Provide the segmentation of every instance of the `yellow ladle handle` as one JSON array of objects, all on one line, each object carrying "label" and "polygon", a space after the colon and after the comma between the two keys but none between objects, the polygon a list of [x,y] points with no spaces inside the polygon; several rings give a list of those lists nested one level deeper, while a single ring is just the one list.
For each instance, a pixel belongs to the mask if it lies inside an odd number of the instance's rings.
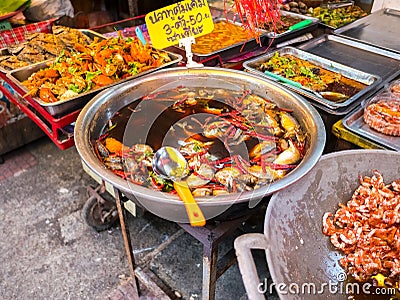
[{"label": "yellow ladle handle", "polygon": [[180,182],[174,182],[174,187],[178,194],[181,200],[184,202],[186,210],[191,226],[204,226],[206,223],[204,216],[200,208],[194,198],[186,182],[182,181],[178,181]]}]

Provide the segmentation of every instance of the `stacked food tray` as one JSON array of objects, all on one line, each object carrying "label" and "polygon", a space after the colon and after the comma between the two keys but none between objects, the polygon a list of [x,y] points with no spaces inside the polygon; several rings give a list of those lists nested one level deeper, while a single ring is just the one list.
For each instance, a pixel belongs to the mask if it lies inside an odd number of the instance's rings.
[{"label": "stacked food tray", "polygon": [[[214,19],[214,23],[217,28],[211,33],[202,37],[196,38],[196,43],[192,46],[193,60],[199,62],[206,62],[216,57],[220,58],[222,62],[226,62],[230,60],[250,52],[258,50],[263,47],[269,47],[312,31],[318,26],[319,20],[308,16],[281,11],[282,18],[287,21],[277,25],[280,26],[280,32],[276,34],[270,30],[268,23],[264,28],[260,28],[260,35],[259,40],[249,37],[247,33],[242,29],[242,23],[232,21],[222,17]],[[242,33],[243,39],[234,41],[233,36],[238,36],[229,29],[224,34],[223,25],[226,24],[230,27],[235,28]],[[300,22],[305,20],[309,20],[304,26],[295,30],[289,30],[290,26],[296,24],[293,22]],[[171,51],[175,52],[185,57],[185,48],[175,45]],[[225,41],[219,41],[218,33],[221,33],[221,39],[225,39]],[[201,49],[199,46],[201,43]]]},{"label": "stacked food tray", "polygon": [[307,11],[308,14],[312,16],[321,20],[321,24],[331,30],[334,30],[357,20],[363,18],[369,14],[358,6],[354,4],[354,1],[346,1],[337,1],[339,2],[330,1],[326,3],[323,3],[316,7],[310,8]]},{"label": "stacked food tray", "polygon": [[[269,28],[268,24],[262,29],[266,31],[264,35],[266,38],[263,45],[268,46],[272,46],[276,45],[285,41],[307,33],[311,32],[316,29],[320,20],[316,18],[305,15],[284,11],[283,10],[280,12],[281,16],[281,23],[275,24],[276,28],[275,29],[276,33]],[[298,23],[302,22],[305,24],[294,30],[290,29],[290,27]]]},{"label": "stacked food tray", "polygon": [[331,35],[324,35],[307,42],[297,48],[319,56],[342,64],[361,71],[379,76],[381,80],[377,85],[362,97],[347,106],[336,109],[332,109],[325,106],[315,105],[331,114],[340,115],[346,115],[359,106],[362,100],[370,97],[380,89],[388,82],[392,80],[400,74],[400,55],[396,53],[358,41],[350,40],[341,36]]},{"label": "stacked food tray", "polygon": [[[157,67],[150,68],[126,78],[122,78],[113,82],[96,89],[85,91],[74,97],[63,100],[48,103],[40,99],[39,96],[32,97],[29,90],[22,82],[26,80],[37,72],[53,65],[56,59],[40,61],[27,66],[11,70],[1,69],[1,76],[17,93],[17,98],[3,89],[0,90],[44,131],[60,149],[65,149],[74,145],[73,132],[74,123],[82,107],[99,92],[109,87],[138,77],[160,69],[165,67],[176,66],[183,58],[179,55],[165,51],[161,51],[160,55],[168,57],[167,62]],[[78,30],[91,40],[95,39],[97,41],[105,40],[105,37],[91,30]],[[9,47],[3,49],[0,55],[9,56]],[[23,47],[27,43],[22,42],[19,46]]]},{"label": "stacked food tray", "polygon": [[[244,68],[249,71],[276,81],[281,81],[290,89],[310,99],[316,106],[332,110],[344,108],[359,100],[363,96],[368,93],[379,85],[381,81],[380,76],[362,71],[323,57],[291,47],[285,47],[269,53],[260,57],[247,61],[243,64]],[[307,87],[300,82],[290,82],[290,76],[282,74],[278,76],[273,75],[280,71],[276,67],[272,66],[270,71],[264,69],[273,58],[278,55],[281,57],[283,62],[288,57],[293,57],[299,61],[299,63],[304,62],[310,63],[310,72],[315,72],[312,74],[316,76],[323,70],[335,77],[339,76],[341,80],[345,78],[350,80],[355,84],[362,86],[356,93],[345,98],[337,99],[332,99],[331,95],[339,91],[329,90],[332,92],[329,96],[325,93],[319,91],[311,85]]]},{"label": "stacked food tray", "polygon": [[[344,127],[360,136],[379,144],[390,150],[400,151],[400,93],[393,93],[391,87],[392,86],[397,86],[400,90],[400,80],[395,80],[373,97],[366,99],[362,102],[360,107],[353,112],[347,115],[342,121]],[[374,120],[367,116],[367,110],[381,101],[392,106],[395,106],[390,116],[386,111],[381,111],[387,109],[386,105],[377,109],[375,113],[379,116],[383,116],[385,123],[378,119]]]},{"label": "stacked food tray", "polygon": [[[61,116],[69,113],[81,108],[91,99],[97,94],[103,90],[117,84],[125,82],[163,68],[171,66],[175,66],[180,62],[182,58],[180,55],[168,52],[168,56],[170,57],[171,61],[162,65],[162,66],[142,72],[99,88],[85,92],[65,100],[49,103],[44,101],[37,97],[31,98],[43,107],[53,116]],[[13,83],[21,88],[26,94],[30,91],[21,83],[26,80],[33,74],[42,69],[44,69],[52,65],[53,61],[46,61],[14,70],[8,73],[7,76]]]},{"label": "stacked food tray", "polygon": [[367,16],[335,30],[334,34],[350,39],[379,47],[394,52],[400,53],[400,36],[399,32],[400,24],[400,11],[393,9],[387,8],[375,12]]},{"label": "stacked food tray", "polygon": [[[389,8],[385,8],[377,11],[363,18],[342,27],[334,31],[335,36],[334,41],[331,45],[328,55],[332,55],[335,51],[334,45],[345,40],[349,47],[356,45],[365,51],[358,51],[347,56],[348,63],[358,63],[360,68],[369,68],[382,77],[381,90],[369,97],[365,97],[362,102],[344,117],[342,121],[344,127],[351,132],[361,137],[379,144],[387,149],[400,151],[400,137],[384,133],[374,129],[365,122],[365,112],[368,105],[381,99],[387,97],[387,92],[391,93],[391,86],[398,83],[400,72],[400,11]],[[398,111],[398,96],[390,100],[391,102],[395,101],[397,109],[392,110],[392,115],[387,119],[397,123],[396,131],[400,131]],[[318,47],[311,47],[316,50]],[[360,59],[354,59],[360,56]]]},{"label": "stacked food tray", "polygon": [[[254,38],[249,37],[246,32],[242,30],[242,23],[232,21],[225,18],[216,18],[214,21],[214,28],[213,32],[197,38],[195,43],[192,47],[192,51],[193,55],[192,59],[197,62],[206,62],[216,57],[220,58],[222,61],[226,61],[241,54],[260,48],[264,41],[263,37],[258,41]],[[182,46],[176,45],[170,50],[181,55],[186,59],[186,51]]]}]

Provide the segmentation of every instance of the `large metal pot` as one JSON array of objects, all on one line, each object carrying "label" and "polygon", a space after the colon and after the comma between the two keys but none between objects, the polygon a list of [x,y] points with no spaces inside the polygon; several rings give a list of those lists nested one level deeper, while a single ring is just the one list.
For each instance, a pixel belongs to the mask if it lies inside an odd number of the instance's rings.
[{"label": "large metal pot", "polygon": [[277,83],[244,72],[226,69],[212,68],[189,69],[183,68],[172,68],[153,73],[123,84],[109,88],[96,96],[83,108],[75,124],[75,143],[78,151],[84,163],[95,173],[118,189],[134,201],[139,203],[149,211],[163,218],[179,222],[188,222],[184,205],[176,196],[163,193],[129,183],[106,169],[96,156],[93,149],[92,142],[99,137],[103,128],[108,120],[116,111],[140,98],[164,87],[185,86],[219,88],[232,88],[249,89],[261,96],[266,96],[280,106],[293,109],[295,116],[307,133],[309,140],[305,156],[299,166],[288,175],[266,187],[250,192],[214,197],[210,199],[199,198],[198,203],[207,219],[215,217],[234,204],[248,202],[252,199],[261,199],[266,196],[288,186],[310,171],[321,155],[325,144],[326,135],[323,123],[317,111],[301,97],[285,89]]},{"label": "large metal pot", "polygon": [[251,255],[250,249],[265,249],[269,270],[280,299],[284,300],[301,299],[326,299],[341,300],[350,299],[346,292],[357,291],[368,293],[373,292],[368,285],[351,286],[353,282],[346,282],[346,274],[337,262],[343,255],[334,249],[329,240],[322,232],[322,218],[325,212],[334,212],[338,207],[338,203],[346,203],[350,198],[359,184],[358,176],[373,176],[372,170],[379,170],[386,184],[400,177],[400,152],[377,150],[347,150],[323,155],[313,169],[294,184],[287,188],[276,193],[272,196],[266,211],[264,227],[264,234],[259,233],[242,235],[234,241],[240,269],[249,299],[264,299],[263,291],[269,292],[272,285],[265,286],[263,279],[258,278],[254,261]]}]

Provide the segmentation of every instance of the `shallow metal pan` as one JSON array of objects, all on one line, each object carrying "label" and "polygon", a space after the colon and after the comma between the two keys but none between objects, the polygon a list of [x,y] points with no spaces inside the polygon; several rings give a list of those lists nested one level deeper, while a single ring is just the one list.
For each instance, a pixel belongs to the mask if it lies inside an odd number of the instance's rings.
[{"label": "shallow metal pan", "polygon": [[277,34],[273,32],[268,32],[264,34],[268,39],[263,43],[263,46],[271,45],[275,45],[287,40],[288,40],[312,31],[317,28],[319,22],[321,21],[317,18],[285,11],[281,11],[281,16],[287,16],[299,19],[299,22],[305,20],[311,20],[312,23],[300,29],[291,31],[290,30]]},{"label": "shallow metal pan", "polygon": [[[52,116],[61,116],[83,107],[84,105],[98,93],[103,90],[110,87],[136,78],[167,67],[176,66],[182,60],[182,56],[167,51],[171,61],[159,67],[136,74],[134,76],[121,80],[109,85],[83,93],[69,99],[52,103],[43,102],[40,98],[34,97],[33,99],[46,109]],[[21,83],[34,73],[53,64],[53,60],[49,61],[46,61],[8,72],[6,76],[15,84],[28,93],[28,89]]]},{"label": "shallow metal pan", "polygon": [[358,70],[314,54],[291,47],[285,47],[278,50],[245,62],[243,66],[246,70],[265,77],[272,78],[257,69],[263,63],[267,61],[277,52],[281,55],[291,55],[299,59],[305,60],[320,67],[333,72],[338,73],[350,79],[366,84],[367,87],[346,100],[340,103],[327,100],[312,93],[304,89],[288,85],[284,85],[304,96],[311,99],[316,102],[331,109],[336,109],[346,107],[377,86],[381,81],[381,77]]},{"label": "shallow metal pan", "polygon": [[[243,42],[237,43],[227,47],[222,48],[218,50],[208,53],[204,54],[193,51],[193,60],[199,62],[204,61],[208,59],[213,57],[218,56],[224,61],[226,61],[237,56],[242,55],[247,52],[255,49],[260,48],[260,43],[259,45],[254,37]],[[181,55],[186,59],[186,52],[184,48],[176,45],[171,47],[172,51],[177,53]],[[232,21],[225,18],[216,18],[213,23],[224,22],[228,22],[236,25],[241,27],[242,23]],[[266,31],[262,31],[262,33],[260,37],[260,41],[261,45],[265,45],[267,43],[265,42],[266,36],[265,35]]]},{"label": "shallow metal pan", "polygon": [[388,8],[386,9],[382,9],[333,31],[335,32],[333,33],[351,39],[361,41],[365,43],[377,46],[382,48],[400,53],[400,11],[398,10]]},{"label": "shallow metal pan", "polygon": [[[304,43],[297,48],[314,54],[340,63],[365,72],[375,74],[381,77],[382,81],[378,84],[369,92],[365,94],[362,98],[368,97],[380,89],[386,84],[396,78],[400,73],[400,54],[368,44],[335,35],[326,34]],[[317,106],[331,114],[340,115],[346,115],[352,112],[360,103],[363,99],[359,99],[352,104],[345,108],[331,110],[325,107]]]},{"label": "shallow metal pan", "polygon": [[397,77],[400,73],[400,54],[377,47],[335,35],[329,35],[327,34],[306,42],[298,47],[300,49],[311,53],[340,63],[361,71],[368,73],[375,74],[381,77],[382,81],[376,88],[377,90],[386,83]]},{"label": "shallow metal pan", "polygon": [[[364,111],[364,104],[360,107],[349,114],[343,118],[342,122],[345,128],[358,135],[362,137],[366,138],[383,146],[388,149],[393,150],[400,151],[400,137],[387,135],[374,130],[367,125],[364,121],[363,117]],[[368,101],[369,99],[365,100]]]},{"label": "shallow metal pan", "polygon": [[[87,29],[78,29],[79,31],[87,36],[91,39],[94,40],[95,37],[99,39],[105,39],[105,36],[102,35],[94,31]],[[0,51],[0,59],[4,56],[8,56],[13,55],[9,52],[8,48],[1,48]],[[11,70],[5,69],[4,67],[0,66],[0,72],[7,73],[11,71],[13,71]],[[20,44],[24,45],[29,43],[27,42],[22,42],[24,43],[20,43],[19,46]],[[18,68],[14,69],[14,70],[18,70],[16,69]]]}]

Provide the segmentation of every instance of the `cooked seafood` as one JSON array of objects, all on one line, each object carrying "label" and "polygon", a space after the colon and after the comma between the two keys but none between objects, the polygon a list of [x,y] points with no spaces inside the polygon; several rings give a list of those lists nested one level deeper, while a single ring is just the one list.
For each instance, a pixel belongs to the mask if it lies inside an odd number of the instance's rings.
[{"label": "cooked seafood", "polygon": [[365,108],[363,117],[366,124],[368,124],[372,128],[377,131],[389,135],[396,136],[400,136],[400,99],[383,98],[370,104]]},{"label": "cooked seafood", "polygon": [[369,281],[379,276],[384,277],[386,286],[399,288],[400,278],[400,178],[386,185],[381,174],[375,169],[372,177],[360,176],[360,186],[356,189],[351,198],[346,204],[339,203],[339,208],[334,214],[330,212],[325,213],[323,217],[323,233],[329,237],[335,248],[347,255],[340,260],[341,266],[358,281]]},{"label": "cooked seafood", "polygon": [[396,97],[400,97],[400,80],[395,80],[397,81],[392,82],[389,87],[390,92],[394,94]]},{"label": "cooked seafood", "polygon": [[[49,68],[40,70],[32,75],[26,80],[22,84],[28,88],[30,95],[39,97],[43,102],[54,102],[66,100],[80,94],[94,89],[112,84],[120,80],[159,66],[171,60],[167,52],[155,50],[149,45],[144,45],[136,38],[132,38],[124,39],[119,37],[115,38],[105,39],[100,41],[96,40],[87,45],[78,43],[74,44],[74,51],[63,51]],[[78,38],[71,41],[81,41]]]},{"label": "cooked seafood", "polygon": [[10,45],[7,49],[9,54],[0,56],[0,66],[7,70],[13,70],[34,63],[36,63],[51,59],[55,59],[63,50],[71,50],[77,42],[83,45],[87,45],[93,40],[79,30],[63,26],[52,26],[52,33],[42,33],[34,32],[25,34],[25,38],[26,42],[15,45]]},{"label": "cooked seafood", "polygon": [[[186,181],[196,197],[226,194],[253,190],[266,185],[285,176],[301,162],[306,150],[307,137],[290,109],[278,107],[274,102],[246,90],[242,92],[219,89],[191,88],[179,87],[174,89],[154,93],[137,100],[117,112],[110,120],[102,136],[93,143],[97,155],[104,165],[116,174],[137,184],[167,192],[175,192],[171,181],[160,178],[152,170],[148,161],[154,150],[160,148],[164,142],[177,148],[187,160],[190,171]],[[130,172],[124,172],[123,163],[130,160]],[[156,120],[149,119],[149,112],[156,113]],[[148,153],[145,160],[139,153]],[[147,132],[144,138],[138,132]],[[132,180],[133,172],[136,177]],[[142,150],[147,146],[148,150]],[[124,139],[125,145],[121,144]]]},{"label": "cooked seafood", "polygon": [[291,80],[299,83],[303,86],[316,92],[323,92],[327,91],[332,92],[337,92],[345,95],[345,97],[336,101],[344,100],[356,94],[367,86],[362,83],[346,77],[338,73],[327,70],[307,61],[288,54],[281,56],[279,52],[275,52],[273,56],[267,61],[259,65],[257,68],[260,72],[268,71]]}]

